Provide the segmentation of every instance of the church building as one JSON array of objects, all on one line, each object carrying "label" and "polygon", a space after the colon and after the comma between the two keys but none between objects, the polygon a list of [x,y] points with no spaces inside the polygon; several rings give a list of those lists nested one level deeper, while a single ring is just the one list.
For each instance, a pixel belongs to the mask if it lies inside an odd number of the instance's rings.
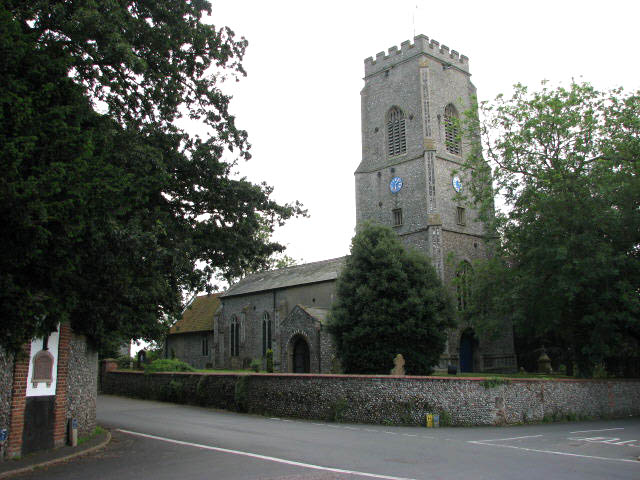
[{"label": "church building", "polygon": [[[469,181],[469,175],[463,171],[463,160],[471,147],[460,139],[458,117],[471,107],[476,91],[470,79],[468,58],[420,34],[415,38],[365,60],[364,86],[361,92],[362,132],[362,160],[355,170],[356,222],[371,221],[392,226],[406,246],[421,250],[429,256],[445,285],[451,285],[455,277],[462,279],[452,293],[459,311],[465,308],[467,290],[465,280],[472,273],[472,260],[484,258],[489,254],[482,225],[476,210],[458,200],[457,193],[463,192]],[[265,358],[267,349],[273,349],[275,372],[331,372],[336,363],[332,341],[326,330],[327,313],[334,299],[336,280],[344,263],[344,257],[250,275],[219,296],[222,305],[217,312],[214,326],[213,357],[215,367],[235,368],[245,366],[254,358]],[[506,324],[499,338],[480,338],[468,324],[449,332],[447,348],[441,358],[440,369],[454,364],[461,371],[513,371],[516,367],[511,326]]]}]

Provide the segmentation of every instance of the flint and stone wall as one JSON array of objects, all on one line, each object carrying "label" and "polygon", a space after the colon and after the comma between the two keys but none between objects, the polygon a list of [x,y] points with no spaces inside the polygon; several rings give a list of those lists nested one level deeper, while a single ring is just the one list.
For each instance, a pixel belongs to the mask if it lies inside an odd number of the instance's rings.
[{"label": "flint and stone wall", "polygon": [[67,397],[66,418],[77,418],[79,436],[89,435],[96,428],[96,410],[98,367],[98,353],[87,341],[84,336],[72,333],[70,344],[67,384]]},{"label": "flint and stone wall", "polygon": [[506,382],[472,378],[459,379],[453,378],[334,375],[260,374],[251,375],[174,373],[148,374],[116,371],[105,374],[103,392],[109,394],[163,400],[280,416],[364,423],[423,424],[426,413],[440,413],[451,425],[491,425],[512,424],[553,419],[589,417],[622,417],[640,414],[640,380],[528,380],[516,379]]},{"label": "flint and stone wall", "polygon": [[13,379],[14,356],[6,352],[4,349],[0,348],[0,429],[9,429],[10,421],[11,403]]}]

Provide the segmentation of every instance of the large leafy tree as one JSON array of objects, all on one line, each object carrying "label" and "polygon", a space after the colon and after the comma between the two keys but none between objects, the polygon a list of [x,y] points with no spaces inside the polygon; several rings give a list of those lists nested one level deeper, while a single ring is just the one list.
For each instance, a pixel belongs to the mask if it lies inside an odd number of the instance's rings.
[{"label": "large leafy tree", "polygon": [[338,279],[336,299],[331,309],[329,330],[334,336],[338,355],[346,373],[388,373],[393,366],[393,359],[399,353],[403,355],[408,374],[429,374],[438,362],[446,342],[447,329],[454,326],[454,314],[449,297],[428,257],[417,251],[405,249],[392,229],[382,225],[362,224],[352,240],[351,253]]},{"label": "large leafy tree", "polygon": [[[284,249],[264,233],[293,215],[303,213],[299,205],[280,205],[270,199],[271,188],[232,177],[236,158],[250,158],[246,132],[237,129],[228,108],[229,99],[219,88],[223,75],[244,75],[240,62],[247,42],[235,39],[232,30],[202,23],[200,18],[211,10],[207,1],[68,1],[4,0],[0,8],[0,160],[3,174],[0,180],[0,211],[3,227],[0,234],[0,315],[3,327],[0,344],[14,349],[32,337],[50,332],[60,321],[70,321],[74,329],[101,343],[119,338],[158,338],[170,317],[180,313],[182,292],[209,288],[216,273],[231,278],[268,264],[270,256]],[[207,127],[202,137],[190,135],[175,124],[183,114]]]},{"label": "large leafy tree", "polygon": [[484,142],[484,154],[492,170],[486,168],[485,159],[478,153],[467,162],[475,173],[473,195],[482,201],[486,212],[492,211],[493,196],[500,194],[508,212],[494,217],[487,213],[484,218],[491,221],[500,239],[501,254],[479,269],[483,274],[476,278],[474,307],[468,313],[486,325],[490,319],[511,316],[523,345],[552,348],[559,360],[571,368],[575,362],[581,375],[589,375],[595,364],[607,361],[612,365],[623,356],[636,356],[640,336],[640,93],[627,94],[621,89],[601,93],[588,84],[572,83],[569,87],[543,88],[535,93],[518,84],[511,99],[500,96],[493,102],[481,105],[482,124],[472,126],[474,132],[481,131]]}]

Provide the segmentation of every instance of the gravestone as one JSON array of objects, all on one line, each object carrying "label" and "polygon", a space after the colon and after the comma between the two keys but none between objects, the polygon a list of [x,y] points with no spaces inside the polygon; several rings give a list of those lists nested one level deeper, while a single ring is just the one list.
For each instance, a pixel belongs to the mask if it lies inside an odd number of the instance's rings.
[{"label": "gravestone", "polygon": [[137,355],[137,367],[138,369],[143,368],[145,363],[146,363],[146,353],[144,350],[140,350]]},{"label": "gravestone", "polygon": [[538,365],[538,372],[541,373],[551,374],[552,372],[551,359],[547,354],[545,349],[543,348],[540,356],[537,361]]},{"label": "gravestone", "polygon": [[405,368],[404,370],[405,361],[402,355],[403,354],[397,354],[395,358],[394,359],[394,368],[390,371],[390,375],[400,376],[404,376],[405,374]]}]

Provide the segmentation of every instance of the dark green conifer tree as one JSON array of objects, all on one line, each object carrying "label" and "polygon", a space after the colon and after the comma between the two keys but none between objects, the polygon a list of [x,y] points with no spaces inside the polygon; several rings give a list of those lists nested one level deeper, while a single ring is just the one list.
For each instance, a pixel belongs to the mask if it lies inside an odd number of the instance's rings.
[{"label": "dark green conifer tree", "polygon": [[385,226],[366,224],[360,226],[352,241],[351,253],[337,282],[337,296],[330,313],[330,331],[335,339],[337,352],[346,373],[377,373],[388,374],[393,367],[393,359],[399,352],[405,359],[405,368],[408,374],[422,375],[431,373],[445,347],[447,329],[454,327],[454,315],[449,297],[428,257],[417,251],[405,249],[392,229]]}]

